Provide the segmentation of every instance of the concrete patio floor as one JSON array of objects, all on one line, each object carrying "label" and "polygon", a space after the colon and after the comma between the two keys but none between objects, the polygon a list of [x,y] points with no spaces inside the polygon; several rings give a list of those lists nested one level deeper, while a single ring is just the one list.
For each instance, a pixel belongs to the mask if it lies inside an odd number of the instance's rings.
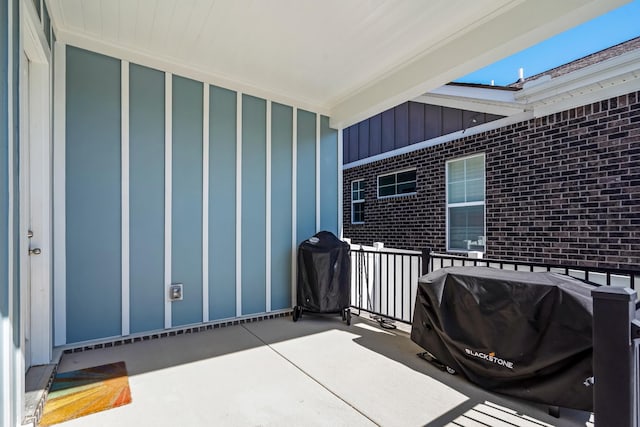
[{"label": "concrete patio floor", "polygon": [[305,316],[296,323],[286,317],[88,351],[66,354],[61,359],[58,371],[63,372],[124,360],[128,369],[132,400],[131,404],[63,423],[59,426],[373,426],[521,426],[525,427],[590,425],[588,413],[563,409],[559,419],[548,416],[546,407],[483,391],[460,377],[446,374],[415,355],[422,350],[412,342],[404,330],[384,330],[366,317],[354,317],[352,325],[347,326],[336,318]]}]

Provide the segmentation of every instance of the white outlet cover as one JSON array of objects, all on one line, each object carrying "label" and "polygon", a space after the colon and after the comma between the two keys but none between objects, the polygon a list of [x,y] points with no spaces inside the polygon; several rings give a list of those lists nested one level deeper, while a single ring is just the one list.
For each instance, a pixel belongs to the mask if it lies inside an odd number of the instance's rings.
[{"label": "white outlet cover", "polygon": [[168,299],[171,301],[178,301],[183,300],[183,284],[179,283],[175,283],[177,284],[170,284]]}]

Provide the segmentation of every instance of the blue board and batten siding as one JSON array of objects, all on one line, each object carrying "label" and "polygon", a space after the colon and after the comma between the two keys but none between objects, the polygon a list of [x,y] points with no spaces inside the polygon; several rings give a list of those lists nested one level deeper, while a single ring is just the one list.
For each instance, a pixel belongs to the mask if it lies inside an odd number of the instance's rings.
[{"label": "blue board and batten siding", "polygon": [[[316,233],[317,220],[322,228],[338,234],[338,131],[329,128],[329,119],[310,112],[243,94],[239,112],[237,92],[209,85],[208,116],[204,107],[204,83],[178,76],[171,76],[171,94],[165,94],[166,73],[130,63],[128,99],[121,99],[121,60],[68,46],[66,52],[66,272],[66,343],[71,343],[122,335],[122,325],[128,323],[133,334],[173,327],[291,308],[292,270],[296,244]],[[129,189],[129,311],[123,313],[122,272],[122,185]],[[129,181],[122,183],[121,112],[123,101],[129,110]],[[171,283],[183,283],[183,300],[167,303],[166,262],[170,263]],[[208,167],[208,217],[203,219],[203,166]],[[170,193],[170,244],[167,249],[165,204]],[[208,252],[203,254],[203,221],[207,221]],[[208,296],[208,319],[203,319],[203,298]],[[208,144],[208,163],[203,165],[203,144]],[[203,141],[204,120],[208,120],[208,140]],[[170,159],[166,159],[166,137],[171,142]],[[171,111],[165,111],[165,99],[171,95]],[[269,138],[271,142],[271,164],[267,164]],[[170,192],[164,186],[169,177]],[[271,192],[267,187],[270,172]],[[315,179],[320,179],[318,194]],[[203,282],[203,271],[209,274]],[[271,221],[267,223],[269,206]]]},{"label": "blue board and batten siding", "polygon": [[176,326],[202,322],[202,194],[203,156],[202,143],[203,109],[203,84],[192,80],[173,76],[172,141],[172,235],[171,261],[172,283],[183,283],[183,300],[172,303],[172,325]]},{"label": "blue board and batten siding", "polygon": [[131,64],[130,69],[129,119],[130,133],[129,137],[130,177],[129,187],[130,195],[130,306],[133,308],[130,313],[130,329],[132,333],[161,329],[164,325],[164,302],[165,298],[164,285],[164,192],[165,166],[164,159],[165,123],[164,110],[165,88],[165,76],[162,72]]},{"label": "blue board and batten siding", "polygon": [[242,285],[242,315],[264,312],[266,307],[266,204],[266,101],[247,95],[243,95],[242,102],[242,191],[242,217],[241,221],[242,239],[241,273]]},{"label": "blue board and batten siding", "polygon": [[337,235],[338,232],[338,219],[335,214],[338,210],[338,135],[337,131],[329,127],[329,118],[322,116],[320,123],[320,180],[321,184],[320,189],[320,229],[330,231]]},{"label": "blue board and batten siding", "polygon": [[275,310],[291,307],[291,281],[292,217],[292,174],[293,108],[280,104],[272,103],[271,158],[271,256],[271,308]]},{"label": "blue board and batten siding", "polygon": [[302,110],[298,110],[297,119],[297,185],[296,191],[297,211],[297,216],[296,239],[298,244],[312,236],[316,233],[316,186],[315,182],[316,170],[316,115],[310,112]]},{"label": "blue board and batten siding", "polygon": [[115,59],[72,47],[67,47],[66,104],[66,267],[67,341],[75,342],[120,335],[121,328],[121,177],[121,100],[120,61]]},{"label": "blue board and batten siding", "polygon": [[209,145],[209,200],[214,202],[209,204],[209,284],[209,320],[214,320],[234,317],[236,313],[236,146],[237,94],[232,91],[212,86],[210,90],[210,101],[209,118],[210,122]]}]

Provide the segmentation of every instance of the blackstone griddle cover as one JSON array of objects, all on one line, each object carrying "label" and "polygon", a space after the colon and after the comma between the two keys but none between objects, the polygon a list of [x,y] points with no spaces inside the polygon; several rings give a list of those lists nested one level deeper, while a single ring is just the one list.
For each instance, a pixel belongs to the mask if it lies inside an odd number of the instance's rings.
[{"label": "blackstone griddle cover", "polygon": [[441,362],[465,376],[474,383],[486,389],[546,404],[589,411],[593,410],[592,327],[592,306],[591,291],[595,287],[582,281],[563,275],[545,272],[535,273],[510,271],[484,267],[451,267],[438,270],[419,278],[411,336],[412,340],[436,357]]}]

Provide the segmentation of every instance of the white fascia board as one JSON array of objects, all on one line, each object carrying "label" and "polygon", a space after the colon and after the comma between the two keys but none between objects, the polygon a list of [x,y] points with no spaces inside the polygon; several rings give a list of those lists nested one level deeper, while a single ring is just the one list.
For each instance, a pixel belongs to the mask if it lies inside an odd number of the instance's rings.
[{"label": "white fascia board", "polygon": [[427,104],[453,108],[487,113],[505,116],[521,113],[525,110],[525,105],[513,101],[513,92],[511,92],[512,102],[508,102],[495,100],[483,100],[478,98],[439,94],[434,91],[413,99],[412,101]]},{"label": "white fascia board", "polygon": [[554,99],[554,102],[545,104],[541,103],[537,105],[533,106],[534,117],[543,117],[558,112],[581,106],[590,104],[614,97],[623,95],[640,90],[640,73],[636,73],[635,78],[617,82],[617,84],[603,85],[594,85],[584,88],[579,91],[565,93],[563,98],[558,97]]},{"label": "white fascia board", "polygon": [[426,47],[423,53],[403,65],[392,70],[353,93],[333,102],[330,116],[332,128],[344,128],[431,90],[537,43],[576,25],[598,16],[626,3],[626,0],[614,0],[605,2],[596,0],[568,0],[560,2],[556,0],[539,0],[535,1],[510,2],[507,7],[489,13],[474,26],[468,27],[465,32],[443,41],[439,45]]},{"label": "white fascia board", "polygon": [[427,95],[437,95],[461,98],[467,98],[471,100],[477,100],[482,102],[515,103],[515,98],[514,94],[518,91],[513,90],[497,89],[492,89],[479,87],[448,85],[444,85],[431,91]]},{"label": "white fascia board", "polygon": [[558,98],[563,99],[569,93],[582,91],[590,92],[589,87],[602,87],[613,86],[619,83],[623,83],[637,78],[640,73],[640,50],[636,50],[581,69],[520,91],[515,96],[516,100],[530,104],[549,103]]}]

